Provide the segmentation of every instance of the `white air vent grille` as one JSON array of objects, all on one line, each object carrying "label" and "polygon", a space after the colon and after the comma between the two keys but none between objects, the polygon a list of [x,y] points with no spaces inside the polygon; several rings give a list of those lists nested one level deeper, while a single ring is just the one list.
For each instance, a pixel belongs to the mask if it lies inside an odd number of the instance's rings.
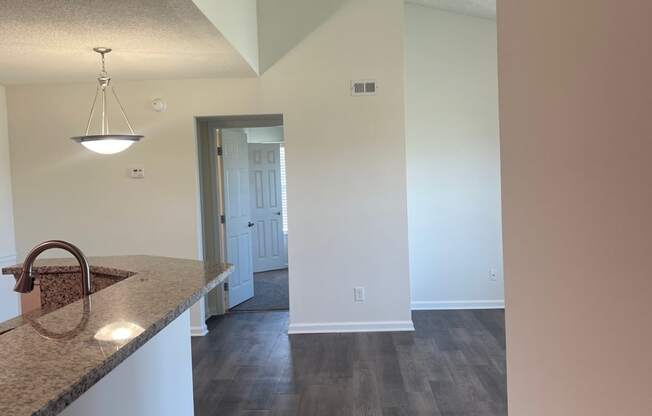
[{"label": "white air vent grille", "polygon": [[351,94],[354,96],[364,96],[375,95],[377,90],[377,85],[375,80],[355,80],[351,82]]}]

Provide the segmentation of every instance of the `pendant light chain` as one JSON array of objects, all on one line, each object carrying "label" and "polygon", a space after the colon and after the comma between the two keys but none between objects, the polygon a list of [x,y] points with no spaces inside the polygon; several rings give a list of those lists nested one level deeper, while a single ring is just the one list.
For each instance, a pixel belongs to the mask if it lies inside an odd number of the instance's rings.
[{"label": "pendant light chain", "polygon": [[102,68],[98,80],[100,84],[102,92],[102,119],[101,134],[106,135],[110,134],[109,130],[106,95],[106,89],[110,82],[110,77],[108,77],[105,66],[105,55],[106,51],[102,51],[98,52],[101,54],[101,66]]},{"label": "pendant light chain", "polygon": [[101,88],[102,100],[102,115],[101,119],[102,123],[101,130],[101,135],[105,135],[109,133],[107,131],[107,127],[106,104],[106,88],[103,84]]},{"label": "pendant light chain", "polygon": [[105,53],[107,52],[100,52],[101,56],[101,64],[102,68],[100,73],[100,77],[106,77],[107,75],[107,73],[105,67]]}]

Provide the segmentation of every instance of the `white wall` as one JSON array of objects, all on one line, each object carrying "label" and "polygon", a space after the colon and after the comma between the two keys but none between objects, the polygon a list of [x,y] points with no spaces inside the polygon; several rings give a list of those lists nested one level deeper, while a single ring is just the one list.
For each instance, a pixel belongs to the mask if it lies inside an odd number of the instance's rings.
[{"label": "white wall", "polygon": [[[421,6],[406,4],[406,118],[410,263],[412,306],[420,309],[503,307],[501,232],[496,30],[494,21],[445,12]],[[496,270],[496,281],[490,281],[490,269]]]},{"label": "white wall", "polygon": [[[348,2],[261,77],[262,112],[283,112],[286,149],[289,223],[290,329],[300,331],[331,329],[345,322],[367,323],[379,329],[397,322],[403,330],[411,325],[408,270],[403,81],[403,40],[404,6],[401,0],[356,0]],[[370,97],[350,97],[350,79],[373,78],[379,81],[380,94]],[[366,287],[367,299],[365,303],[353,303],[353,289],[356,285]]]},{"label": "white wall", "polygon": [[510,416],[602,416],[617,415],[648,416],[652,414],[652,303],[652,220],[652,124],[650,115],[652,98],[652,56],[650,52],[652,1],[549,0],[545,1],[499,0],[498,13],[503,212],[506,290],[507,376]]},{"label": "white wall", "polygon": [[192,416],[194,411],[193,398],[192,354],[190,340],[186,333],[189,322],[189,314],[187,310],[173,321],[61,412],[61,416],[116,416],[142,416],[146,415],[169,416]]},{"label": "white wall", "polygon": [[201,11],[213,24],[230,44],[236,49],[252,68],[255,73],[259,72],[258,28],[257,19],[257,0],[192,0]]},{"label": "white wall", "polygon": [[[16,264],[16,256],[14,232],[12,190],[10,165],[8,131],[7,126],[7,110],[5,88],[0,85],[0,269],[5,266]],[[15,316],[20,313],[19,296],[13,290],[14,281],[13,277],[0,276],[0,322]]]},{"label": "white wall", "polygon": [[[198,179],[193,116],[267,113],[284,113],[287,158],[289,211],[292,234],[289,243],[291,321],[293,325],[326,325],[332,329],[341,324],[361,323],[381,330],[388,322],[403,329],[410,328],[403,95],[403,4],[402,0],[352,0],[259,79],[241,79],[129,82],[114,81],[132,122],[147,137],[124,153],[108,157],[92,154],[67,138],[82,131],[94,84],[15,86],[8,89],[12,168],[16,209],[22,213],[16,220],[17,245],[21,256],[38,241],[55,237],[74,241],[90,255],[141,253],[193,258],[198,257]],[[374,97],[350,97],[350,78],[378,78],[383,91]],[[125,171],[132,164],[145,165],[145,180],[130,180]],[[168,112],[156,113],[149,106],[150,99],[160,96],[168,102]],[[367,303],[353,303],[353,286],[367,287]]]}]

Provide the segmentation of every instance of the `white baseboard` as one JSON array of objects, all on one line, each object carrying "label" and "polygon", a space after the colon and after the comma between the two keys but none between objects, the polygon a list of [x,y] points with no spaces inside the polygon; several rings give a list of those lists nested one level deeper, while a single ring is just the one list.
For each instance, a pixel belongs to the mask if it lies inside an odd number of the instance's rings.
[{"label": "white baseboard", "polygon": [[290,324],[288,330],[288,334],[302,334],[325,333],[340,333],[363,332],[387,332],[410,331],[414,331],[414,326],[412,321],[383,321],[379,322],[351,322],[329,323]]},{"label": "white baseboard", "polygon": [[200,337],[204,336],[208,334],[208,330],[206,326],[204,325],[199,327],[197,326],[191,326],[190,329],[190,333],[192,337]]},{"label": "white baseboard", "polygon": [[473,301],[415,301],[411,302],[411,306],[412,310],[454,310],[477,309],[504,309],[505,305],[504,300],[477,300]]}]

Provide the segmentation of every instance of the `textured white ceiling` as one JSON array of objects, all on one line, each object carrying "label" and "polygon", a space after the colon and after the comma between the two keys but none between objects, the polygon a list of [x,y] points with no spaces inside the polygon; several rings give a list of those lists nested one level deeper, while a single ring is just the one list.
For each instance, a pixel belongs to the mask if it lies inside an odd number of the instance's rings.
[{"label": "textured white ceiling", "polygon": [[491,19],[496,19],[496,0],[408,0],[409,3],[413,3],[462,14]]},{"label": "textured white ceiling", "polygon": [[255,76],[255,72],[190,0],[0,0],[0,84],[51,82],[93,81],[99,69],[99,55],[91,51],[94,46],[108,46],[115,50],[107,56],[107,68],[110,75],[117,79],[160,79],[247,76]]}]

